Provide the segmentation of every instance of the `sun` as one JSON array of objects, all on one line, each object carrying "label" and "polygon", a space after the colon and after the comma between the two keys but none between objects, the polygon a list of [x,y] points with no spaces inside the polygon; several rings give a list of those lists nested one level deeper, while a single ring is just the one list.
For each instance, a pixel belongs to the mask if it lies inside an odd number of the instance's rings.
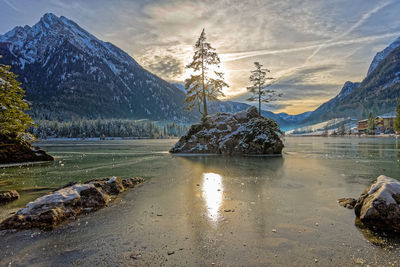
[{"label": "sun", "polygon": [[[224,75],[224,79],[229,85],[229,72],[228,70],[224,65],[222,61],[219,65],[210,65],[206,66],[205,77],[216,78],[218,77],[215,74],[215,72],[222,72]],[[196,71],[196,72],[191,69],[185,68],[185,72],[182,76],[182,80],[183,82],[192,75],[198,75],[202,72],[200,71]],[[230,87],[224,87],[222,91],[224,92],[225,97],[220,97],[221,99],[226,97],[232,95],[231,90],[230,92]]]}]

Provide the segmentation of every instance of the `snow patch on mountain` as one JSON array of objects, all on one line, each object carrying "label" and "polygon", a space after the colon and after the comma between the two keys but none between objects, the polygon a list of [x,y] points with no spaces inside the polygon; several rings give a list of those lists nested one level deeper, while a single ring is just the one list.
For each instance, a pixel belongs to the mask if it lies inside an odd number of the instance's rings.
[{"label": "snow patch on mountain", "polygon": [[383,50],[377,53],[374,58],[368,70],[367,75],[367,76],[372,72],[373,72],[380,62],[384,59],[395,49],[400,46],[400,37],[393,42],[387,47]]}]

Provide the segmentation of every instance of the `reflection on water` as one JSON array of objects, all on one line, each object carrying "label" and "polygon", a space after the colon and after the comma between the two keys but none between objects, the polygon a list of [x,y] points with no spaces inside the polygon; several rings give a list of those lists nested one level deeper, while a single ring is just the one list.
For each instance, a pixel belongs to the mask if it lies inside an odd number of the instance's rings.
[{"label": "reflection on water", "polygon": [[202,196],[205,202],[207,210],[208,217],[213,221],[217,221],[219,214],[220,208],[222,204],[223,192],[223,188],[222,179],[221,175],[214,173],[204,173],[202,176]]}]

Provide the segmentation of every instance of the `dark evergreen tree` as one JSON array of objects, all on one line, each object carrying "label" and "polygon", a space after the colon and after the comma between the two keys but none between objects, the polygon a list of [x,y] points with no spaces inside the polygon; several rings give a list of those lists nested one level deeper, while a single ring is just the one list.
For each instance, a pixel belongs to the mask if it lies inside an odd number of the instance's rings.
[{"label": "dark evergreen tree", "polygon": [[394,124],[394,130],[396,133],[396,134],[400,132],[400,99],[399,97],[396,109],[396,116]]},{"label": "dark evergreen tree", "polygon": [[224,81],[223,72],[219,71],[220,60],[215,50],[206,40],[207,39],[204,28],[194,47],[195,52],[191,63],[186,66],[186,68],[191,69],[193,73],[190,78],[186,79],[185,82],[186,97],[185,102],[187,105],[187,109],[191,110],[197,105],[199,111],[203,116],[203,117],[208,115],[207,106],[207,101],[217,100],[219,96],[224,96],[222,89],[230,86]]},{"label": "dark evergreen tree", "polygon": [[266,84],[267,80],[272,80],[272,77],[267,77],[267,73],[271,71],[268,69],[262,69],[263,65],[258,62],[254,62],[255,70],[251,70],[250,80],[253,84],[246,89],[253,95],[247,101],[258,101],[259,106],[258,111],[261,116],[261,104],[270,102],[275,101],[283,95],[269,88],[271,84]]},{"label": "dark evergreen tree", "polygon": [[341,123],[341,124],[338,130],[338,135],[343,136],[346,134],[345,123]]},{"label": "dark evergreen tree", "polygon": [[328,125],[325,125],[324,127],[323,136],[328,137],[329,133],[328,129]]},{"label": "dark evergreen tree", "polygon": [[376,134],[375,133],[376,125],[375,119],[372,113],[373,112],[369,113],[367,124],[367,134],[372,135]]}]

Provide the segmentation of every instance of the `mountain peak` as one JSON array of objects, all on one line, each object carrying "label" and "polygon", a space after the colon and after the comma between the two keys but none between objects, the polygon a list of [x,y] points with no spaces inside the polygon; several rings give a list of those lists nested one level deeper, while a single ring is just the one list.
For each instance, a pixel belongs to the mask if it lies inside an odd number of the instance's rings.
[{"label": "mountain peak", "polygon": [[31,27],[27,26],[23,27],[19,26],[3,35],[0,35],[0,42],[5,43],[11,53],[15,55],[20,55],[19,61],[23,69],[26,63],[30,64],[36,62],[43,64],[47,58],[48,50],[53,50],[61,48],[65,44],[71,45],[80,51],[89,55],[100,58],[110,65],[114,73],[119,73],[118,68],[110,63],[112,58],[122,64],[132,64],[137,66],[136,61],[127,54],[113,45],[100,40],[82,28],[75,22],[63,16],[59,17],[52,13],[45,13],[36,24]]},{"label": "mountain peak", "polygon": [[53,24],[54,22],[59,21],[59,17],[52,13],[46,13],[42,16],[41,20],[48,22],[49,24]]},{"label": "mountain peak", "polygon": [[343,87],[340,92],[335,98],[335,99],[339,100],[343,99],[343,98],[351,93],[355,89],[359,87],[361,83],[357,82],[354,83],[350,81],[346,81],[343,86]]},{"label": "mountain peak", "polygon": [[43,27],[47,29],[51,29],[50,28],[54,29],[56,25],[61,25],[62,23],[59,17],[52,13],[47,13],[43,15],[40,20],[34,27],[37,25],[41,25]]}]

